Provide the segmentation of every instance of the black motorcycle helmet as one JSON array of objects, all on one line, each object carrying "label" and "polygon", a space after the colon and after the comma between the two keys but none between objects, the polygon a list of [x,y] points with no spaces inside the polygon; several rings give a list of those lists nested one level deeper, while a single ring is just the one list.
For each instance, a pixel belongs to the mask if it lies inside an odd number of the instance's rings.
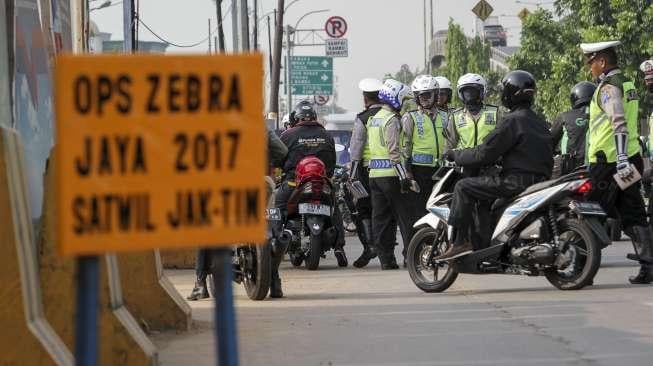
[{"label": "black motorcycle helmet", "polygon": [[597,87],[593,82],[583,81],[578,83],[571,89],[570,96],[570,101],[573,108],[578,108],[589,104],[594,94]]},{"label": "black motorcycle helmet", "polygon": [[533,75],[528,72],[521,70],[515,70],[506,74],[502,80],[502,87],[501,100],[503,105],[507,108],[511,110],[518,106],[523,106],[530,107],[534,102],[536,91],[536,83]]},{"label": "black motorcycle helmet", "polygon": [[296,104],[294,111],[290,115],[290,122],[291,126],[295,126],[298,123],[302,121],[317,121],[317,114],[313,107],[312,103],[306,100],[303,100]]}]

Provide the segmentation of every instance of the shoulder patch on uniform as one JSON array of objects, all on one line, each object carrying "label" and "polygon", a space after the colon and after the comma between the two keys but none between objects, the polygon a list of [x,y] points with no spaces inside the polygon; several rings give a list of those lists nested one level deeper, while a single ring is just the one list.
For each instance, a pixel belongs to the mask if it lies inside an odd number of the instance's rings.
[{"label": "shoulder patch on uniform", "polygon": [[609,92],[607,91],[601,91],[600,95],[601,105],[604,105],[610,100],[611,96]]}]

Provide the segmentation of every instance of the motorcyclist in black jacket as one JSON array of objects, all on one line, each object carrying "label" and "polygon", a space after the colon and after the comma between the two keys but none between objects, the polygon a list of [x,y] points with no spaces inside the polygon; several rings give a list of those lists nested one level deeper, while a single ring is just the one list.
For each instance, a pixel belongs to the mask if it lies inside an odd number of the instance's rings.
[{"label": "motorcyclist in black jacket", "polygon": [[[291,128],[282,133],[281,140],[288,148],[288,153],[282,165],[284,179],[275,196],[275,207],[279,208],[286,218],[287,204],[289,199],[295,189],[295,168],[302,159],[308,156],[314,156],[318,158],[325,164],[327,177],[332,179],[336,165],[336,153],[334,139],[317,120],[317,115],[311,103],[305,100],[299,102],[289,117]],[[345,256],[343,247],[345,243],[344,229],[341,217],[336,205],[333,219],[334,225],[338,232],[338,236],[335,251],[337,255]],[[281,282],[278,277],[272,279],[271,297],[282,297]],[[273,261],[273,273],[277,272],[281,259]]]},{"label": "motorcyclist in black jacket", "polygon": [[529,186],[550,178],[553,164],[553,155],[550,132],[547,123],[539,118],[531,109],[536,91],[536,84],[532,75],[528,72],[517,70],[509,73],[502,80],[503,89],[501,97],[503,105],[510,110],[503,118],[495,130],[488,135],[483,143],[473,148],[461,150],[451,150],[444,155],[447,160],[456,162],[459,166],[470,167],[480,167],[489,165],[502,158],[502,172],[497,176],[484,176],[461,179],[455,186],[448,223],[455,228],[454,244],[436,260],[446,260],[456,258],[472,252],[475,248],[470,241],[470,234],[473,229],[473,206],[479,201],[490,201],[500,198],[508,198],[516,196]]},{"label": "motorcyclist in black jacket", "polygon": [[587,81],[583,81],[575,85],[570,92],[570,101],[573,108],[562,113],[555,119],[551,129],[553,147],[560,155],[560,161],[558,162],[559,170],[556,174],[557,176],[566,174],[572,171],[579,166],[583,165],[585,161],[586,138],[589,122],[589,105],[596,89],[596,84]]}]

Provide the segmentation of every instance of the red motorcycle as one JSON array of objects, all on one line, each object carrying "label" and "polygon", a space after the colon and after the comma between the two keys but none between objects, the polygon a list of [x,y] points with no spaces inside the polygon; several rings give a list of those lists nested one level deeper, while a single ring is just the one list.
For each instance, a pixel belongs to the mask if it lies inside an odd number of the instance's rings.
[{"label": "red motorcycle", "polygon": [[[335,214],[335,190],[330,180],[326,175],[326,169],[324,164],[318,157],[310,156],[301,160],[298,164],[295,171],[295,181],[296,187],[289,200],[287,208],[288,214],[282,235],[285,240],[289,240],[288,253],[294,266],[299,267],[305,260],[306,268],[310,270],[316,270],[319,266],[320,258],[325,257],[325,252],[336,248],[338,233],[334,225],[334,221],[338,215]],[[343,252],[336,251],[335,255],[340,267],[347,267],[347,259]]]}]

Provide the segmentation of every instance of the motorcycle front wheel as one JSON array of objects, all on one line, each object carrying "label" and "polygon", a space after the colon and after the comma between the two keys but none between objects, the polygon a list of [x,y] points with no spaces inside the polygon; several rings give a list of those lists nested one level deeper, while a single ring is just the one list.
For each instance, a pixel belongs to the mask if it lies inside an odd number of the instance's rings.
[{"label": "motorcycle front wheel", "polygon": [[456,280],[458,273],[455,269],[449,262],[435,264],[432,258],[439,255],[448,249],[449,244],[446,238],[446,231],[443,226],[436,229],[430,227],[424,227],[417,232],[413,237],[407,250],[407,266],[411,279],[418,288],[425,292],[430,293],[442,292],[448,289]]},{"label": "motorcycle front wheel", "polygon": [[576,290],[581,289],[591,283],[600,266],[601,260],[601,253],[600,246],[596,237],[590,228],[584,223],[576,219],[565,219],[559,222],[560,241],[564,243],[565,252],[560,253],[556,261],[557,267],[546,269],[545,276],[550,283],[560,290]]},{"label": "motorcycle front wheel", "polygon": [[267,295],[271,281],[271,248],[269,243],[262,245],[255,245],[249,244],[238,250],[243,250],[243,254],[247,257],[245,268],[242,268],[243,274],[243,283],[248,297],[253,300],[263,300]]}]

